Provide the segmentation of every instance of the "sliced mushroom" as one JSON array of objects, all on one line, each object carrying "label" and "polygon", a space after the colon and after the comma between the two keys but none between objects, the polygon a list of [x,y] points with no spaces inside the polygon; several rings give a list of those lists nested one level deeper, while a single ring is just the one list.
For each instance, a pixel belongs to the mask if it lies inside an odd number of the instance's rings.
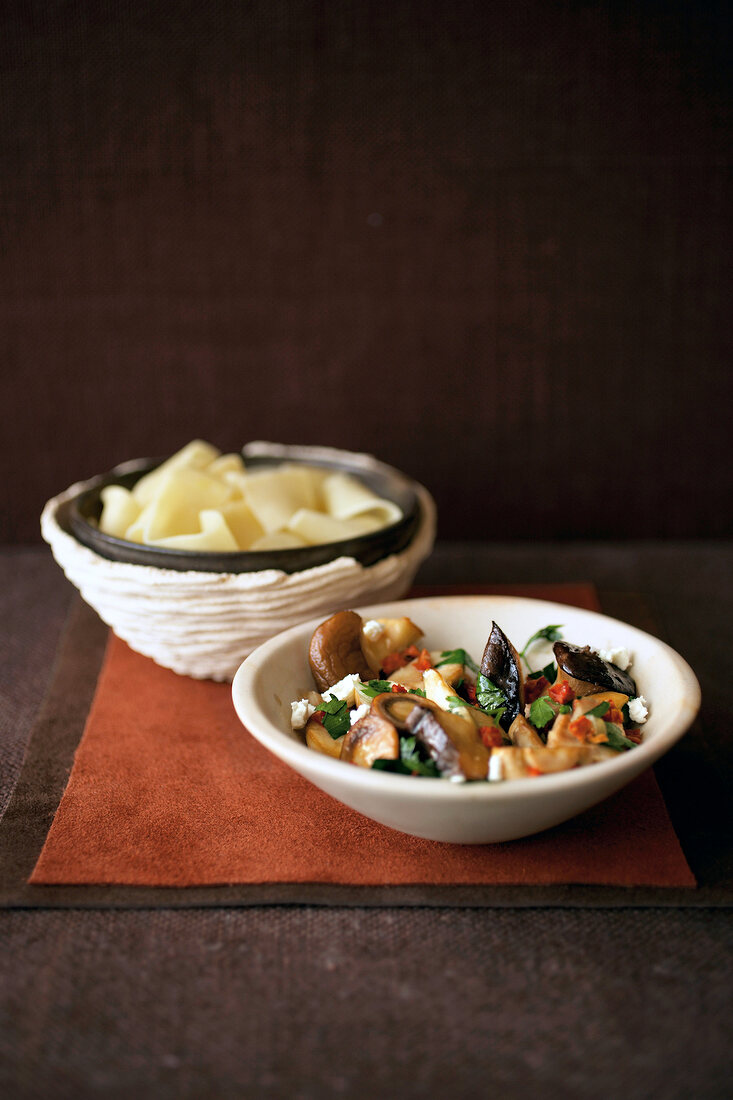
[{"label": "sliced mushroom", "polygon": [[398,733],[393,723],[373,708],[368,714],[354,724],[344,737],[340,755],[340,759],[362,767],[370,768],[377,759],[399,759],[400,754]]},{"label": "sliced mushroom", "polygon": [[612,691],[631,696],[637,695],[635,682],[629,674],[601,657],[588,646],[581,647],[558,640],[553,647],[554,653],[558,668],[558,677],[556,682],[566,681],[578,697],[589,695],[605,691]]},{"label": "sliced mushroom", "polygon": [[484,652],[480,668],[481,673],[489,679],[502,693],[506,700],[505,711],[498,721],[504,730],[508,731],[515,718],[524,711],[524,688],[520,657],[514,647],[494,621]]},{"label": "sliced mushroom", "polygon": [[439,670],[429,669],[424,672],[423,677],[424,688],[427,699],[433,701],[439,707],[445,711],[452,714],[471,727],[475,727],[471,709],[468,704],[460,705],[455,702],[452,707],[449,700],[459,698],[454,690],[444,679]]},{"label": "sliced mushroom", "polygon": [[487,779],[489,752],[479,738],[477,728],[473,723],[469,726],[465,721],[452,714],[425,706],[424,699],[412,709],[405,722],[406,727],[424,747],[436,764],[442,775],[449,777],[455,776],[471,780]]},{"label": "sliced mushroom", "polygon": [[558,714],[547,735],[547,748],[557,748],[569,746],[574,747],[578,745],[578,739],[570,732],[569,728],[571,720],[571,715],[567,713]]},{"label": "sliced mushroom", "polygon": [[530,748],[511,746],[497,748],[492,751],[492,778],[513,779],[568,770],[575,767],[596,762],[602,758],[595,752],[596,746],[583,746],[576,743],[574,746]]},{"label": "sliced mushroom", "polygon": [[317,686],[321,692],[350,674],[357,674],[363,679],[369,679],[371,674],[361,648],[361,635],[362,619],[355,611],[341,611],[332,616],[317,627],[312,636],[309,649],[309,663]]},{"label": "sliced mushroom", "polygon": [[306,743],[309,748],[322,754],[337,758],[341,755],[342,745],[346,735],[343,735],[336,739],[332,738],[321,722],[311,717],[307,722],[305,731]]},{"label": "sliced mushroom", "polygon": [[508,731],[508,735],[513,744],[519,747],[526,748],[543,748],[544,744],[537,731],[527,720],[522,714],[518,714],[512,723]]}]

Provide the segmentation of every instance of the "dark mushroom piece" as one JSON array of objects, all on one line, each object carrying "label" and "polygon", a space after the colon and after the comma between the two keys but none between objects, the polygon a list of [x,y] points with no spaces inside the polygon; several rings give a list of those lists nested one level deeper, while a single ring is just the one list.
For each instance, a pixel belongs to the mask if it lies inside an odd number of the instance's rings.
[{"label": "dark mushroom piece", "polygon": [[553,647],[554,653],[558,668],[557,682],[566,681],[578,698],[604,691],[613,691],[632,697],[637,695],[636,683],[629,674],[602,658],[588,646],[581,647],[558,640]]},{"label": "dark mushroom piece", "polygon": [[400,751],[398,731],[391,722],[373,709],[353,725],[345,736],[341,748],[340,759],[359,766],[370,768],[377,759],[399,760]]},{"label": "dark mushroom piece", "polygon": [[361,617],[355,611],[341,611],[332,616],[317,627],[312,636],[309,648],[309,662],[317,688],[322,692],[350,674],[358,674],[363,681],[372,678],[361,647],[361,634],[362,622]]},{"label": "dark mushroom piece", "polygon": [[418,696],[384,693],[373,700],[372,711],[393,722],[396,727],[413,734],[437,766],[442,775],[447,777],[456,776],[468,779],[487,779],[489,752],[480,739],[476,727],[469,729],[464,721],[445,711],[430,701]]},{"label": "dark mushroom piece", "polygon": [[480,672],[490,680],[502,693],[506,700],[504,712],[499,719],[499,724],[507,732],[517,715],[524,713],[524,685],[521,667],[521,660],[515,648],[495,622],[492,622],[492,629],[485,648],[480,668]]}]

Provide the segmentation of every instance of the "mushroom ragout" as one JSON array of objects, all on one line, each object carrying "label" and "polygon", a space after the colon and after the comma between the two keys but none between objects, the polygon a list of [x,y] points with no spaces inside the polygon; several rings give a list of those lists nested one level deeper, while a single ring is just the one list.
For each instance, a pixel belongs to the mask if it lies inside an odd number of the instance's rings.
[{"label": "mushroom ragout", "polygon": [[[406,775],[449,779],[457,782],[535,777],[608,760],[640,743],[648,709],[627,669],[632,662],[626,650],[600,651],[567,643],[556,624],[537,631],[519,652],[494,622],[479,666],[463,648],[432,651],[422,646],[422,631],[408,617],[363,620],[355,611],[342,611],[318,626],[309,645],[309,662],[317,689],[291,704],[293,729],[303,730],[308,748],[355,765]],[[533,672],[528,657],[542,643],[552,644],[554,660]]]}]

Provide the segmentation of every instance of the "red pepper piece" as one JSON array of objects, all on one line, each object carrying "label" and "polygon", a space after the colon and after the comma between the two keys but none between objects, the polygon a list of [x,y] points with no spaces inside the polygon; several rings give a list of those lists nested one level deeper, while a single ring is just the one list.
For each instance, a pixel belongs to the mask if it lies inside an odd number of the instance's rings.
[{"label": "red pepper piece", "polygon": [[549,688],[548,694],[554,702],[562,705],[566,705],[572,702],[575,697],[574,691],[566,681],[562,681]]},{"label": "red pepper piece", "polygon": [[617,708],[613,706],[610,706],[608,711],[602,716],[604,721],[610,723],[623,727],[623,716],[621,711]]},{"label": "red pepper piece", "polygon": [[405,664],[401,653],[397,652],[394,652],[384,657],[382,661],[381,670],[385,676],[389,676]]},{"label": "red pepper piece", "polygon": [[570,733],[580,741],[587,741],[589,736],[593,733],[593,725],[589,719],[584,716],[581,716],[570,723],[568,728]]},{"label": "red pepper piece", "polygon": [[418,670],[423,671],[430,669],[433,667],[430,654],[426,649],[422,649],[418,657],[415,661],[415,666]]},{"label": "red pepper piece", "polygon": [[402,685],[397,683],[393,683],[390,689],[392,693],[398,693],[405,694],[409,693],[407,688]]},{"label": "red pepper piece", "polygon": [[478,731],[482,742],[486,748],[497,748],[503,746],[503,740],[501,730],[496,726],[481,726]]}]

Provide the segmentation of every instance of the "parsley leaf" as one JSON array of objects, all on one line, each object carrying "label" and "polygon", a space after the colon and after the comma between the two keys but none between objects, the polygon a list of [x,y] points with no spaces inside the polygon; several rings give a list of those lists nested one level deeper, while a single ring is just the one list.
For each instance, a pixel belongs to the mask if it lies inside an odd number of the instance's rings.
[{"label": "parsley leaf", "polygon": [[361,693],[372,698],[376,697],[376,695],[391,691],[392,687],[392,682],[387,680],[374,679],[367,682],[359,684],[358,689]]},{"label": "parsley leaf", "polygon": [[561,624],[553,624],[542,628],[533,634],[528,640],[520,653],[520,657],[526,657],[527,651],[534,642],[541,640],[546,640],[552,642],[561,640],[562,636],[560,632],[561,628]]},{"label": "parsley leaf", "polygon": [[559,714],[570,713],[571,707],[565,704],[554,704],[546,694],[538,698],[530,705],[529,720],[538,730],[542,729]]},{"label": "parsley leaf", "polygon": [[529,718],[530,722],[538,729],[542,729],[551,721],[555,718],[555,710],[551,705],[547,696],[541,696],[530,704]]},{"label": "parsley leaf", "polygon": [[400,738],[400,759],[377,759],[371,764],[372,769],[407,775],[417,774],[426,777],[440,777],[440,773],[435,763],[431,759],[423,760],[414,736]]},{"label": "parsley leaf", "polygon": [[323,713],[322,723],[332,738],[337,739],[348,731],[350,727],[350,719],[348,703],[344,700],[339,700],[332,694],[328,700],[321,703],[317,709]]},{"label": "parsley leaf", "polygon": [[441,652],[441,656],[435,667],[437,668],[444,664],[452,663],[461,664],[470,668],[474,673],[478,674],[479,668],[475,661],[471,657],[464,648],[457,648],[455,649]]},{"label": "parsley leaf", "polygon": [[471,704],[466,700],[458,696],[448,696],[445,698],[452,710],[457,707],[467,708],[471,709]]},{"label": "parsley leaf", "polygon": [[435,763],[431,759],[423,760],[420,755],[415,736],[409,737],[404,737],[400,739],[400,758],[402,763],[411,771],[415,771],[424,776],[438,777],[440,773]]},{"label": "parsley leaf", "polygon": [[608,747],[616,751],[625,751],[636,747],[634,742],[625,737],[621,727],[613,723],[605,722],[605,728],[608,739]]},{"label": "parsley leaf", "polygon": [[[392,692],[394,681],[382,680],[375,679],[367,682],[360,682],[357,689],[364,695],[368,697],[373,698],[380,694]],[[407,689],[410,694],[425,697],[425,691],[416,687]]]},{"label": "parsley leaf", "polygon": [[451,712],[453,712],[459,707],[466,708],[485,718],[488,724],[494,720],[498,722],[498,718],[503,714],[506,708],[502,707],[497,709],[497,711],[490,714],[475,706],[460,696],[449,696],[445,697]]},{"label": "parsley leaf", "polygon": [[601,717],[609,711],[610,707],[610,703],[607,701],[603,701],[595,707],[586,712],[584,716],[588,718],[595,717]]},{"label": "parsley leaf", "polygon": [[482,673],[479,673],[477,678],[476,691],[477,700],[481,709],[489,713],[497,711],[500,707],[504,707],[507,701],[503,693],[493,684],[491,680]]}]

